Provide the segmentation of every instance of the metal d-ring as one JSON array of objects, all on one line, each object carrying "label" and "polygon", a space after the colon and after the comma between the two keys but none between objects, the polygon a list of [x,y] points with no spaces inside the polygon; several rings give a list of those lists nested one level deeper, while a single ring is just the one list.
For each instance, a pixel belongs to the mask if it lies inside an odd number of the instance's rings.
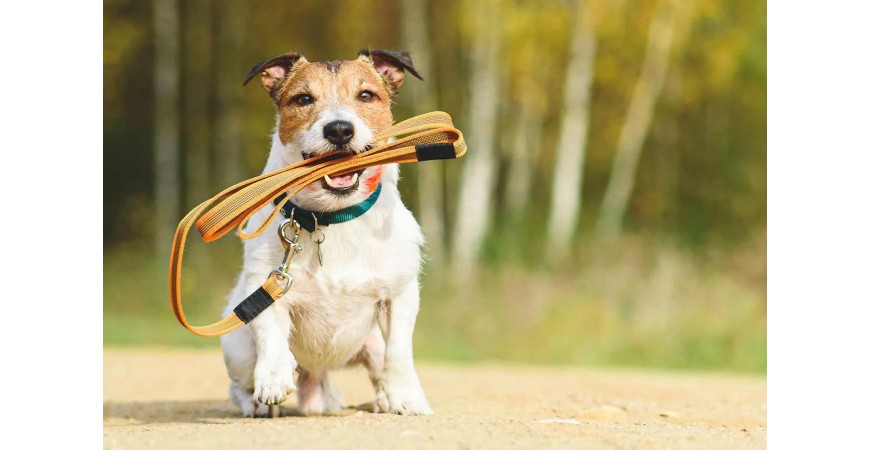
[{"label": "metal d-ring", "polygon": [[287,272],[280,269],[273,270],[273,274],[276,279],[280,281],[286,281],[287,283],[285,287],[283,287],[280,296],[282,296],[289,291],[293,281],[293,277]]},{"label": "metal d-ring", "polygon": [[[325,233],[320,229],[318,220],[316,215],[313,212],[312,215],[314,222],[314,229],[310,234],[312,239],[315,243],[319,245],[325,241]],[[320,233],[318,238],[314,236],[318,236],[316,233]]]},{"label": "metal d-ring", "polygon": [[[322,252],[320,244],[322,244],[325,240],[325,233],[320,229],[318,220],[316,215],[312,211],[312,215],[314,222],[314,227],[310,234],[311,238],[317,246],[317,251],[318,261],[321,267],[323,266],[323,261]],[[317,232],[320,235],[319,239],[315,237]]]}]

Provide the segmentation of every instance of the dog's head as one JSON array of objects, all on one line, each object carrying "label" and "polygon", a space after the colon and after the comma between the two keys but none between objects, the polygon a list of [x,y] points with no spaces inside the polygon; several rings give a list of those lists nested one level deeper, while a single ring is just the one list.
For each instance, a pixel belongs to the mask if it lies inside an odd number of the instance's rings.
[{"label": "dog's head", "polygon": [[[378,144],[372,140],[378,132],[392,125],[391,100],[398,92],[407,71],[421,80],[408,53],[379,50],[361,50],[357,59],[320,62],[308,62],[302,54],[290,53],[277,56],[255,65],[246,79],[245,84],[259,74],[263,87],[272,99],[278,111],[277,136],[286,153],[285,158],[289,163],[328,153],[361,153]],[[324,178],[310,185],[295,197],[300,206],[321,211],[336,210],[364,200],[376,189],[381,177],[382,167],[372,167],[355,173]]]}]

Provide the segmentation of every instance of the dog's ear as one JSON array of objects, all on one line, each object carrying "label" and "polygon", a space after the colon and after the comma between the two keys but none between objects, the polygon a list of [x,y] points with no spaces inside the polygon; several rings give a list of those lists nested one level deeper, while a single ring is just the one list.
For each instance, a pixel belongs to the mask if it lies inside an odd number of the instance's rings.
[{"label": "dog's ear", "polygon": [[423,81],[423,77],[414,68],[412,59],[409,53],[404,51],[372,50],[363,49],[359,51],[359,58],[371,62],[391,89],[391,96],[396,94],[404,79],[404,72],[406,70],[419,79]]},{"label": "dog's ear", "polygon": [[257,74],[261,75],[261,82],[264,89],[274,98],[278,89],[294,65],[301,61],[305,61],[304,55],[296,53],[285,53],[258,63],[253,67],[243,83],[244,86],[253,79]]}]

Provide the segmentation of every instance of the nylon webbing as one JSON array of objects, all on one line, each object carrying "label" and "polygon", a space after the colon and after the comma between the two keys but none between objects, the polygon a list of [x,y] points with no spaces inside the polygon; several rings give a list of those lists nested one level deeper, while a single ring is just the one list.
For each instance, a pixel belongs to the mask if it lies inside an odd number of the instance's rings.
[{"label": "nylon webbing", "polygon": [[[234,312],[218,322],[203,326],[193,326],[185,319],[181,297],[181,269],[185,241],[191,228],[195,226],[205,242],[212,242],[236,227],[240,239],[247,240],[259,236],[269,227],[289,199],[309,184],[327,175],[340,175],[373,166],[395,163],[406,163],[445,158],[446,145],[452,145],[454,158],[462,157],[467,149],[461,132],[454,127],[450,116],[444,112],[430,112],[401,122],[376,134],[373,140],[379,142],[397,138],[363,153],[336,159],[333,155],[325,155],[305,160],[275,171],[246,180],[228,188],[192,209],[180,222],[175,233],[170,261],[169,282],[171,306],[178,321],[194,334],[207,337],[218,336],[237,329],[245,323]],[[253,215],[286,191],[287,195],[271,212],[266,220],[250,233],[244,233],[243,228]],[[280,297],[284,287],[271,274],[262,287],[274,301]]]}]

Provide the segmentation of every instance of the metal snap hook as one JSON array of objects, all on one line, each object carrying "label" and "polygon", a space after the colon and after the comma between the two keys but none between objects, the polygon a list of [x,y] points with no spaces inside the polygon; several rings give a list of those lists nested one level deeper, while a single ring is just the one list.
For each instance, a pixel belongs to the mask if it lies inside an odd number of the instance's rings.
[{"label": "metal snap hook", "polygon": [[[280,225],[278,229],[279,238],[285,250],[284,259],[280,266],[272,272],[276,280],[288,282],[280,294],[283,295],[290,289],[293,279],[289,272],[290,267],[293,257],[302,250],[302,246],[298,244],[299,236],[301,228],[300,224],[294,220],[295,207],[292,209],[290,217],[283,221]],[[287,231],[292,228],[292,239]]]},{"label": "metal snap hook", "polygon": [[[284,220],[280,225],[278,231],[279,237],[285,249],[294,244],[298,241],[298,236],[301,230],[299,223],[294,220],[295,212],[295,207],[291,211],[290,217]],[[293,238],[289,237],[288,228],[292,228]]]}]

